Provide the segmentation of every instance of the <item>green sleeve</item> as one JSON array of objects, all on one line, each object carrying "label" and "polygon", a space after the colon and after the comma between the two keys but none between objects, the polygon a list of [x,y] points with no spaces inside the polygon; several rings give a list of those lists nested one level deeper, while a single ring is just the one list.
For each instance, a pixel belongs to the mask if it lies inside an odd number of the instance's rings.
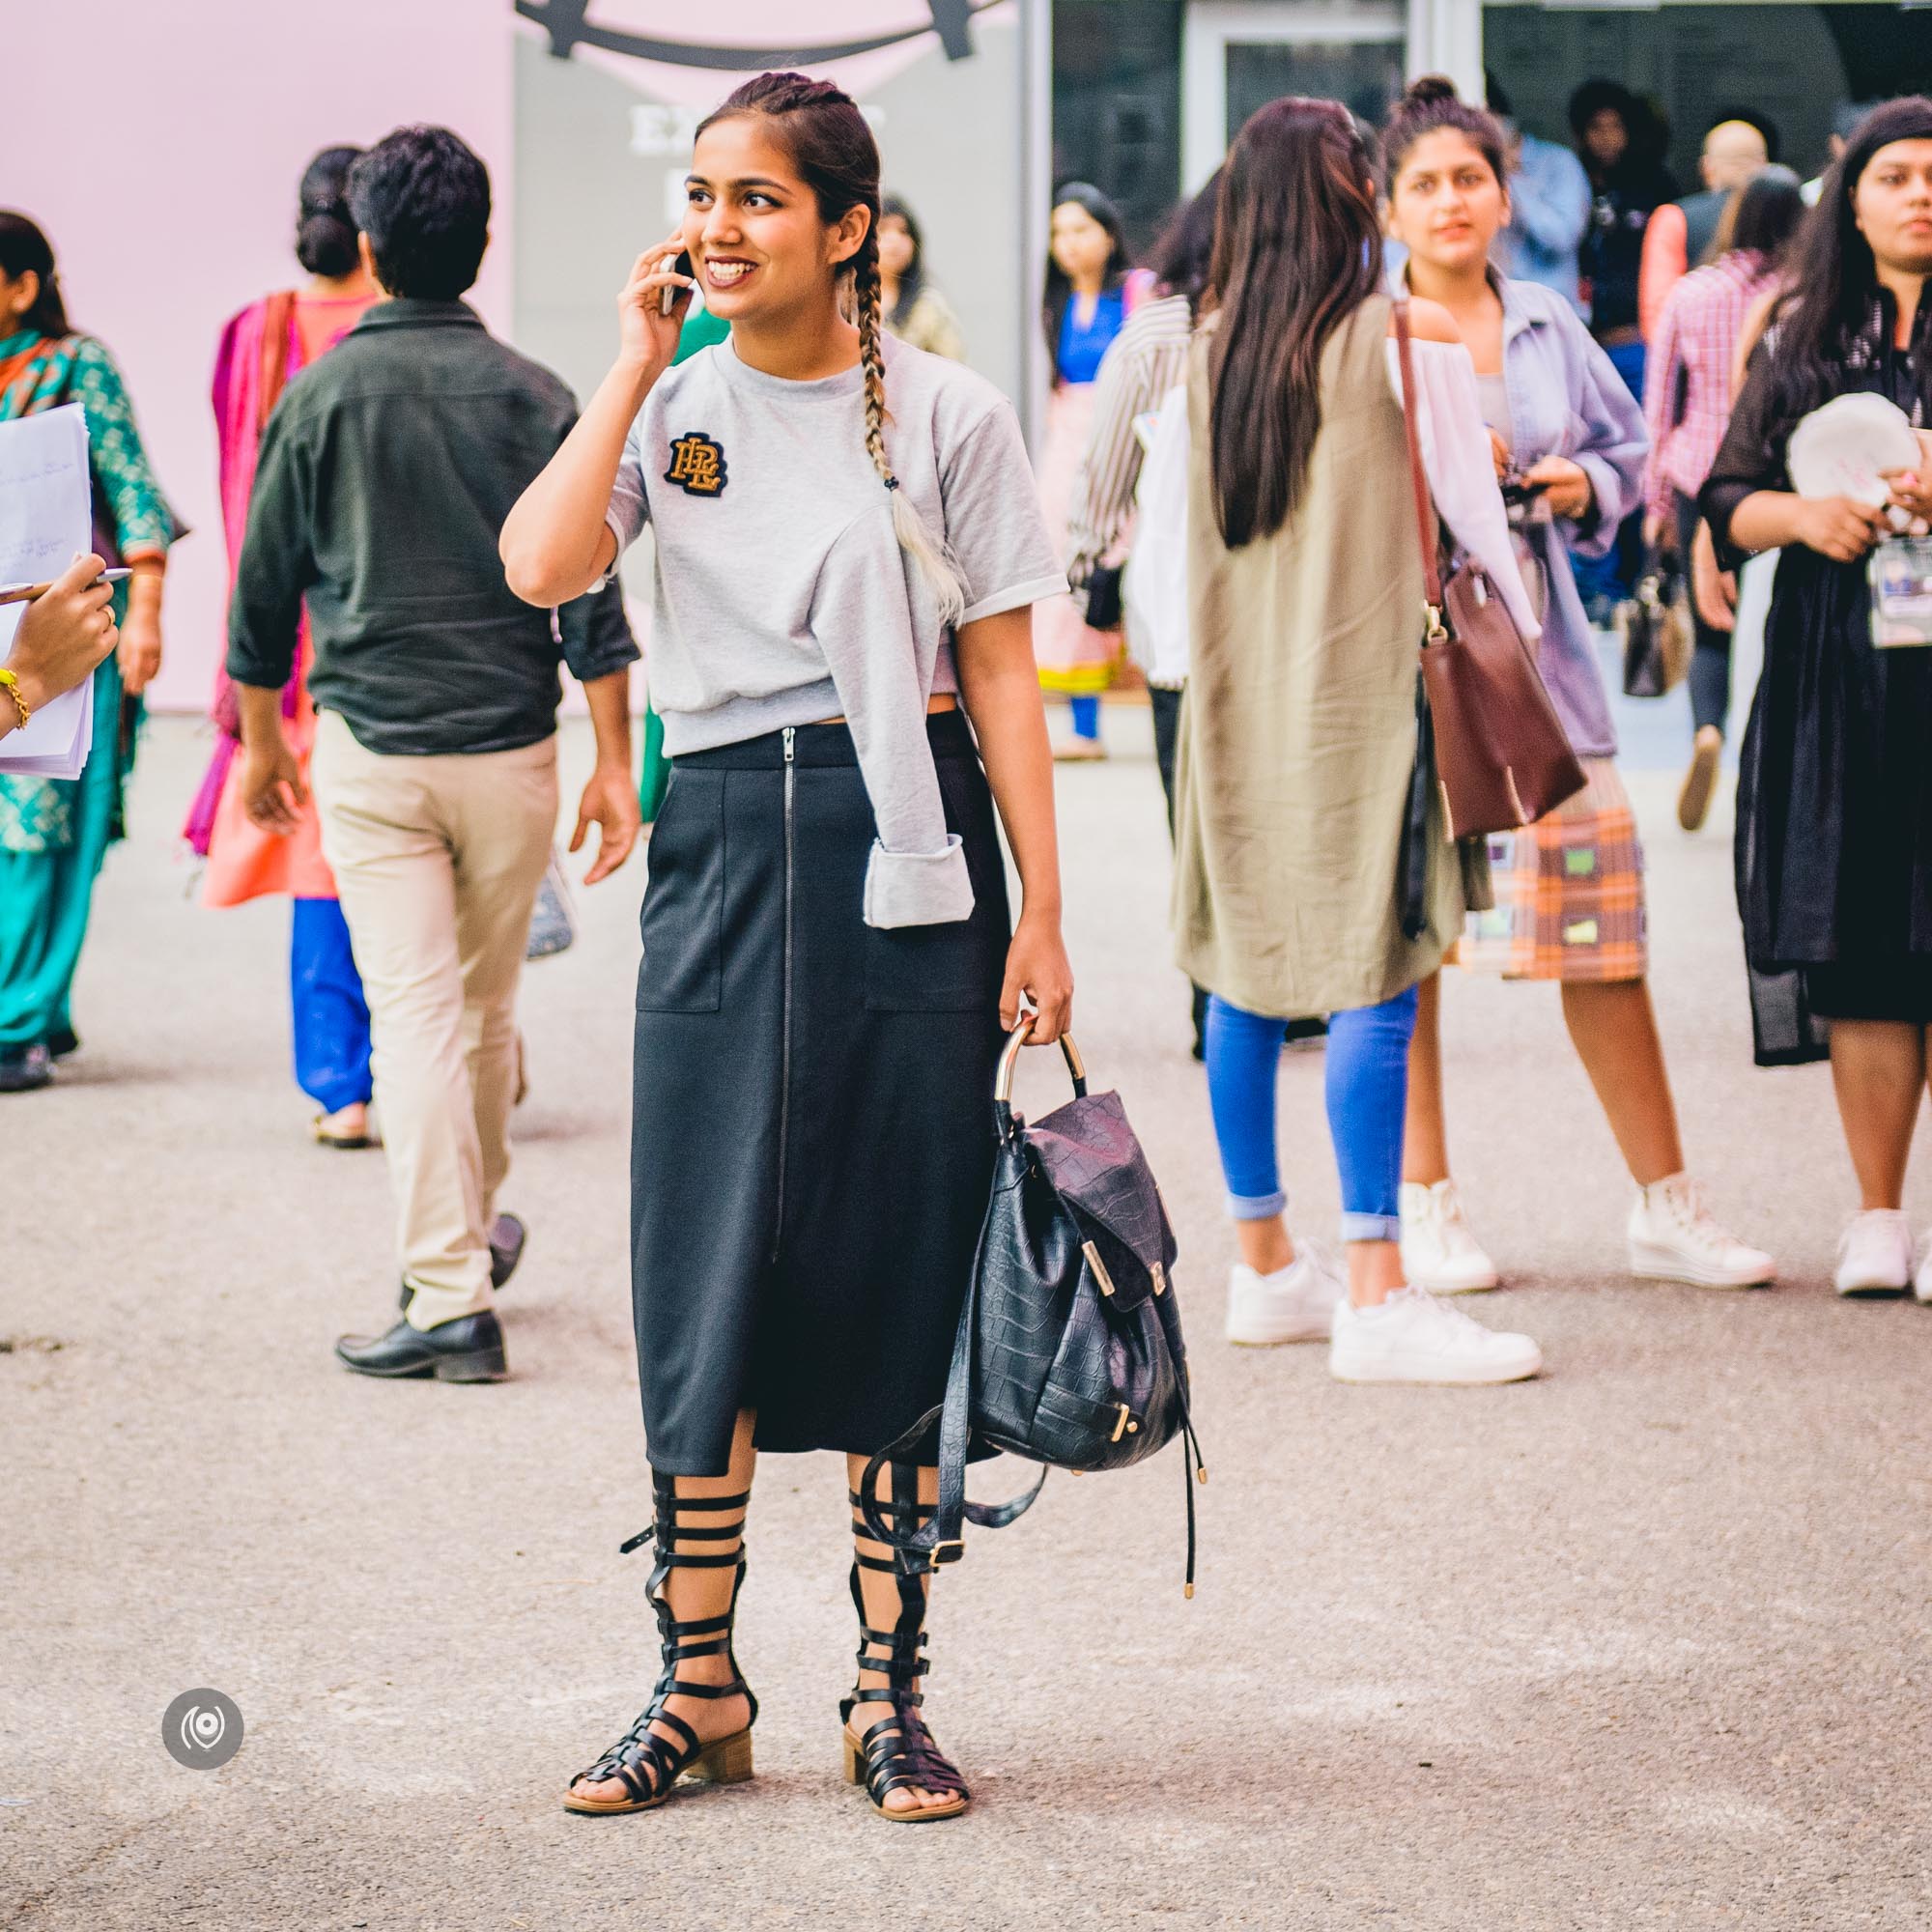
[{"label": "green sleeve", "polygon": [[91,337],[79,338],[69,394],[83,405],[89,434],[91,469],[113,521],[117,545],[124,556],[165,550],[181,531],[149,463],[121,374],[105,348]]},{"label": "green sleeve", "polygon": [[663,752],[664,731],[661,718],[650,704],[647,696],[644,716],[642,762],[639,788],[639,801],[643,822],[648,825],[654,822],[662,807],[670,773],[670,761]]}]

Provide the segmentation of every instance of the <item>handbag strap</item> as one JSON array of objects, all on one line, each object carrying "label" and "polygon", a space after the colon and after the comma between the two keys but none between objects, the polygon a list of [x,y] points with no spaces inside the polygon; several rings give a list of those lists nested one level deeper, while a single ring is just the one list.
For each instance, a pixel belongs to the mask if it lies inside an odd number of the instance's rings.
[{"label": "handbag strap", "polygon": [[[899,1436],[870,1457],[860,1485],[861,1508],[870,1537],[897,1550],[922,1572],[963,1555],[962,1525],[967,1521],[988,1528],[1006,1527],[1026,1512],[1040,1492],[1049,1470],[1043,1466],[1032,1488],[1003,1505],[973,1503],[965,1497],[965,1475],[970,1444],[974,1344],[984,1236],[983,1224],[957,1326],[943,1404],[930,1409]],[[937,1419],[939,1423],[939,1496],[935,1514],[922,1526],[906,1533],[886,1525],[875,1492],[880,1467],[913,1450]]]},{"label": "handbag strap", "polygon": [[1409,303],[1406,297],[1398,297],[1393,303],[1407,459],[1425,578],[1425,599],[1430,611],[1432,632],[1439,627],[1442,593],[1434,505],[1423,466],[1416,411]]}]

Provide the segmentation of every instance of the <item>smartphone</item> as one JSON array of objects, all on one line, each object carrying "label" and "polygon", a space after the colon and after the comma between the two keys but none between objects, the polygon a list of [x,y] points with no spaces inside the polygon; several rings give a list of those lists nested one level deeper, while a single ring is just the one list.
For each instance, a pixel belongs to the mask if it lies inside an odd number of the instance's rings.
[{"label": "smartphone", "polygon": [[[662,292],[661,314],[668,317],[672,313],[675,304],[681,294],[689,296],[689,290],[681,290],[674,286],[668,286]],[[690,278],[695,271],[689,251],[680,251],[672,265],[672,272]]]}]

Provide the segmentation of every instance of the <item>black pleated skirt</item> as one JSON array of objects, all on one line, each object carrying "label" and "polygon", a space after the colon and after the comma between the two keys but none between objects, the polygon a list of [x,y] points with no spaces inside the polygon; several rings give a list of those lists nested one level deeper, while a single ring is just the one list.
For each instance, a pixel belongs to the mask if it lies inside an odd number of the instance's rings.
[{"label": "black pleated skirt", "polygon": [[677,759],[650,844],[636,1029],[633,1160],[633,1301],[648,1454],[654,1467],[679,1475],[723,1475],[738,1410],[755,1409],[760,1450],[874,1452],[938,1403],[989,1192],[995,1145],[990,1094],[1002,1039],[997,1009],[1010,929],[1004,867],[986,779],[962,713],[927,720],[950,829],[962,838],[977,903],[966,923],[883,930],[862,923],[863,880],[876,827],[847,728],[815,724]]}]

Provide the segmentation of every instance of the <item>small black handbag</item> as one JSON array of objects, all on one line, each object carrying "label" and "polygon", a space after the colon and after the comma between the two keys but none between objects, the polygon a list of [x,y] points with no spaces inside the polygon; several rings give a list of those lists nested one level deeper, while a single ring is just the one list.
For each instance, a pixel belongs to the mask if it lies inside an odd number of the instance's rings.
[{"label": "small black handbag", "polygon": [[1090,628],[1105,632],[1121,630],[1123,620],[1123,603],[1122,599],[1123,568],[1117,565],[1096,565],[1088,580],[1085,620]]},{"label": "small black handbag", "polygon": [[1692,649],[1692,633],[1684,609],[1684,574],[1674,552],[1653,550],[1646,557],[1634,596],[1621,607],[1617,616],[1624,646],[1623,689],[1626,696],[1645,698],[1666,696],[1687,675]]},{"label": "small black handbag", "polygon": [[[1029,1014],[1011,1034],[1000,1062],[993,1103],[999,1143],[991,1198],[955,1339],[944,1402],[872,1458],[860,1491],[869,1534],[926,1568],[963,1555],[962,1522],[1004,1527],[1031,1507],[1046,1478],[1005,1505],[968,1503],[964,1492],[968,1445],[978,1443],[1077,1473],[1122,1467],[1143,1461],[1180,1434],[1186,1446],[1187,1595],[1192,1596],[1195,1565],[1194,1479],[1207,1480],[1189,1417],[1187,1367],[1171,1271],[1178,1248],[1155,1182],[1117,1093],[1091,1094],[1071,1037],[1060,1041],[1074,1087],[1074,1099],[1030,1126],[1010,1106],[1014,1068],[1033,1023]],[[933,1520],[912,1532],[889,1529],[875,1493],[879,1467],[913,1449],[939,1420],[939,1503]]]}]

